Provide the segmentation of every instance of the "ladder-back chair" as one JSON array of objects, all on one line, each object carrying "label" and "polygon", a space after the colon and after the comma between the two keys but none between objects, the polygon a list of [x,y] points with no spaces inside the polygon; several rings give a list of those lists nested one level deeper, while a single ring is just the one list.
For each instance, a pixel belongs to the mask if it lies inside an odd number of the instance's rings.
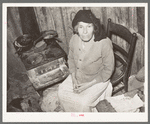
[{"label": "ladder-back chair", "polygon": [[[137,38],[136,33],[133,33],[133,34],[125,27],[119,24],[116,24],[112,22],[110,18],[108,19],[107,30],[107,36],[112,40],[112,35],[114,35],[123,39],[126,41],[129,47],[128,51],[123,49],[123,48],[118,45],[112,41],[115,59],[115,69],[113,74],[111,78],[111,80],[113,87],[113,91],[112,95],[113,95],[120,91],[124,89],[125,92],[129,91],[128,90],[128,80],[130,75],[132,63],[134,53],[135,49],[136,42]],[[115,87],[119,85],[120,84],[121,84],[120,87],[116,88]]]}]

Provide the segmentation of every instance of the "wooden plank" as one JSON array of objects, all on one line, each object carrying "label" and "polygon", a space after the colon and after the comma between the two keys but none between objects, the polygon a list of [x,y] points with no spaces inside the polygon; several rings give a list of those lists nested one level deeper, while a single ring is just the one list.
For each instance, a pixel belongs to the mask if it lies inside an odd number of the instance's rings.
[{"label": "wooden plank", "polygon": [[35,13],[33,7],[18,7],[19,15],[20,17],[22,30],[23,34],[29,34],[31,35],[33,40],[35,40],[39,37],[40,33],[38,24],[36,18]]},{"label": "wooden plank", "polygon": [[14,74],[16,72],[21,73],[25,72],[25,68],[21,61],[17,56],[15,53],[16,51],[13,45],[14,40],[19,36],[22,35],[22,31],[21,26],[20,19],[18,11],[18,8],[16,7],[10,7],[9,9],[8,7],[7,23],[7,72],[8,76],[10,76]]},{"label": "wooden plank", "polygon": [[66,39],[63,27],[63,22],[62,18],[61,9],[58,7],[34,7],[35,12],[37,17],[37,19],[40,29],[40,31],[49,30],[56,30],[58,34],[58,36],[63,42],[64,43],[59,43],[61,47],[66,51],[64,52],[67,52],[66,43]]},{"label": "wooden plank", "polygon": [[57,30],[58,36],[62,41],[63,42],[58,44],[63,48],[66,53],[67,53],[67,49],[66,45],[67,47],[66,43],[66,39],[63,26],[64,25],[63,22],[61,12],[61,8],[59,7],[53,7],[49,8],[52,14],[52,18],[54,19],[55,27],[56,32]]},{"label": "wooden plank", "polygon": [[145,58],[145,52],[144,54],[145,47],[144,49],[145,45],[145,39],[141,34],[137,33],[137,38],[138,36],[136,45],[135,49],[134,58],[133,56],[132,70],[131,74],[135,74],[144,66]]},{"label": "wooden plank", "polygon": [[[65,7],[60,7],[60,12],[62,20],[62,28],[64,33],[65,41],[65,49],[67,50],[65,50],[68,55],[69,47],[67,46],[69,46],[68,42],[69,38],[68,40],[68,34],[70,33],[67,32],[68,28],[68,26],[66,22],[67,22],[68,18],[67,16]],[[68,22],[68,24],[69,24],[69,23]]]},{"label": "wooden plank", "polygon": [[102,7],[90,7],[91,11],[93,12],[96,17],[100,19],[101,23],[103,23],[103,22],[102,18],[103,20],[102,13]]},{"label": "wooden plank", "polygon": [[102,23],[103,23],[106,30],[107,27],[107,21],[108,23],[107,18],[107,7],[102,7]]},{"label": "wooden plank", "polygon": [[67,23],[68,22],[69,32],[72,36],[73,33],[72,24],[72,22],[74,18],[74,17],[79,10],[83,10],[83,8],[81,7],[66,7],[66,15],[68,19]]},{"label": "wooden plank", "polygon": [[14,40],[15,39],[19,36],[23,34],[22,31],[21,25],[20,18],[19,14],[18,9],[17,7],[10,7],[8,8],[7,21],[7,32],[11,32],[12,33],[12,37],[9,37],[9,34],[8,37],[10,38],[8,38],[12,43]]},{"label": "wooden plank", "polygon": [[8,52],[9,50],[11,54],[15,53],[15,48],[14,50],[13,44],[14,40],[21,35],[22,35],[22,32],[20,20],[18,10],[18,8],[14,7],[10,7],[12,8],[8,8],[7,24],[7,36],[8,48]]},{"label": "wooden plank", "polygon": [[49,7],[34,7],[35,14],[37,18],[37,21],[39,25],[40,31],[51,30],[55,30],[55,26],[51,11],[50,11]]},{"label": "wooden plank", "polygon": [[[121,11],[123,10],[119,7],[115,7],[115,11],[116,17],[115,21],[117,21],[114,23],[120,24],[126,27],[125,23],[123,19],[123,16],[126,16],[124,12],[125,11]],[[117,44],[123,48],[124,50],[126,48],[126,44],[124,40],[122,38],[118,37],[117,38]]]},{"label": "wooden plank", "polygon": [[71,26],[72,22],[70,19],[70,16],[68,12],[66,7],[62,7],[61,9],[61,13],[63,21],[64,26],[63,24],[64,33],[66,38],[66,51],[67,55],[69,51],[69,42],[73,33],[72,28],[72,24]]},{"label": "wooden plank", "polygon": [[129,16],[129,27],[133,29],[134,30],[136,31],[134,32],[138,32],[137,19],[137,11],[136,7],[129,7],[129,14],[128,12]]},{"label": "wooden plank", "polygon": [[[143,62],[144,58],[144,40],[142,36],[138,34],[137,35],[138,37],[135,49],[135,52],[133,58],[132,69],[131,74],[136,74],[141,68],[141,66],[142,68],[144,64]],[[136,7],[130,7],[129,10],[129,24],[130,30],[133,34],[134,32],[136,33],[138,32],[137,17],[137,11]],[[142,61],[141,59],[142,59],[143,59]],[[142,54],[142,57],[141,56]]]},{"label": "wooden plank", "polygon": [[[109,7],[105,8],[107,9],[107,18],[106,16],[107,20],[107,24],[108,22],[109,17],[110,18],[112,22],[116,23],[116,21],[115,8],[113,7]],[[117,36],[113,35],[112,36],[112,41],[115,43],[117,43]],[[106,24],[106,28],[107,30],[107,26]]]},{"label": "wooden plank", "polygon": [[138,7],[136,8],[137,10],[137,19],[138,31],[144,38],[145,36],[145,24],[144,26],[145,22],[145,8],[143,7]]},{"label": "wooden plank", "polygon": [[115,8],[113,7],[107,7],[106,10],[107,8],[106,12],[107,10],[107,19],[110,18],[111,18],[111,19],[114,23],[116,18],[115,17]]},{"label": "wooden plank", "polygon": [[84,9],[79,7],[74,8],[70,7],[63,7],[61,8],[62,10],[62,16],[64,25],[64,29],[66,38],[66,43],[67,53],[68,55],[69,49],[69,43],[71,38],[73,34],[72,23],[72,21],[75,15],[78,11]]}]

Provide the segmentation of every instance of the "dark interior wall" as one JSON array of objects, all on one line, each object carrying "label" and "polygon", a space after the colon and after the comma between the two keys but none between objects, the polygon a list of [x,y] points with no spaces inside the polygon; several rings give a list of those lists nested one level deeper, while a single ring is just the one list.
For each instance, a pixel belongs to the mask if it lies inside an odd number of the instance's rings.
[{"label": "dark interior wall", "polygon": [[33,40],[35,40],[39,37],[40,33],[39,27],[36,19],[35,13],[33,7],[18,7],[19,14],[21,22],[21,26],[22,28],[23,34],[30,34],[33,38]]}]

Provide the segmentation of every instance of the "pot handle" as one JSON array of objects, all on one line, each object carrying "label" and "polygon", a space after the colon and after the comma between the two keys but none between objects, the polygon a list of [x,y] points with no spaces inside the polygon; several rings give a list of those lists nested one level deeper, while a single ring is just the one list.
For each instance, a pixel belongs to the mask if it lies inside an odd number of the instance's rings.
[{"label": "pot handle", "polygon": [[[35,44],[39,42],[37,41],[39,41],[43,38],[49,35],[51,40],[51,38],[56,38],[57,34],[58,35],[56,31],[52,30],[47,30],[42,32],[41,31],[41,36],[33,42],[33,46],[37,45]],[[60,40],[59,40],[60,42],[62,41]]]}]

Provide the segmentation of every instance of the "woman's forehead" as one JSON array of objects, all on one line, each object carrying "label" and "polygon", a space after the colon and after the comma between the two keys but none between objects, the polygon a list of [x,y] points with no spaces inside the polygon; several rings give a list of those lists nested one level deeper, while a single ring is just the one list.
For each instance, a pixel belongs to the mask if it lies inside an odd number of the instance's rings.
[{"label": "woman's forehead", "polygon": [[80,25],[93,25],[93,23],[89,23],[83,22],[82,21],[77,23]]}]

